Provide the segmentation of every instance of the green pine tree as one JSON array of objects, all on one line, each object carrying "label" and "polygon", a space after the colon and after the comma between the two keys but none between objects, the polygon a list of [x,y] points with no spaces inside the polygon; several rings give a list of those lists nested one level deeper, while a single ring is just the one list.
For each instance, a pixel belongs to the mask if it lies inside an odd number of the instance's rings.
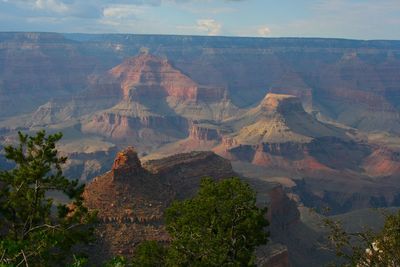
[{"label": "green pine tree", "polygon": [[264,230],[268,223],[265,217],[266,209],[261,209],[256,206],[256,195],[249,185],[236,178],[227,179],[216,182],[209,178],[205,178],[201,182],[198,194],[190,199],[182,201],[176,201],[166,210],[166,228],[172,239],[171,243],[166,247],[153,241],[146,241],[137,248],[132,266],[156,267],[161,266],[205,266],[209,267],[230,266],[255,266],[255,251],[256,247],[267,243],[268,233]]},{"label": "green pine tree", "polygon": [[[34,137],[19,133],[19,146],[5,146],[6,158],[15,162],[15,169],[0,172],[0,266],[64,266],[78,258],[72,252],[74,246],[91,241],[93,230],[90,226],[95,218],[95,214],[91,213],[84,207],[81,195],[85,186],[79,184],[77,180],[72,181],[63,176],[61,167],[66,161],[66,157],[59,157],[56,144],[62,137],[61,133],[46,135],[45,131],[40,131]],[[49,194],[56,194],[60,192],[68,196],[71,202],[67,204],[56,204]]]}]

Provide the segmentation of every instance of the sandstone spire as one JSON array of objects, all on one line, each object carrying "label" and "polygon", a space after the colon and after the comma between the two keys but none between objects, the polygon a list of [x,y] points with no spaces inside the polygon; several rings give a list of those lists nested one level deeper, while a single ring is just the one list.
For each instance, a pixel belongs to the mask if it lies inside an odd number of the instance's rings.
[{"label": "sandstone spire", "polygon": [[144,171],[142,167],[136,151],[133,147],[128,147],[118,153],[115,159],[112,167],[112,171],[114,180],[119,180],[120,178],[124,179],[123,178],[128,176],[142,173]]}]

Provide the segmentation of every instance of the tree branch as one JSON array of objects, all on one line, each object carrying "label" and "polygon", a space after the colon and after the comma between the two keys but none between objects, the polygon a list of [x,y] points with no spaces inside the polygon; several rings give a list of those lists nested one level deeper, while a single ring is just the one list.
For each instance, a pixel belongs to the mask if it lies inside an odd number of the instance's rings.
[{"label": "tree branch", "polygon": [[23,257],[23,259],[17,266],[17,267],[24,263],[25,261],[25,266],[28,267],[29,267],[29,266],[26,255],[25,254],[23,250],[21,250],[21,253]]}]

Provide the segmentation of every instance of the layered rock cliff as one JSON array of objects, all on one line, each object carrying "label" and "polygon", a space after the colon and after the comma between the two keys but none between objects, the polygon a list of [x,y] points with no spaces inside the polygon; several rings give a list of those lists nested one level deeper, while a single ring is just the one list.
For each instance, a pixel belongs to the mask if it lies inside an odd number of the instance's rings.
[{"label": "layered rock cliff", "polygon": [[[145,240],[155,240],[161,242],[169,242],[169,237],[164,227],[163,214],[166,207],[175,199],[184,199],[192,196],[197,192],[201,177],[211,177],[217,180],[237,176],[229,162],[211,152],[195,152],[177,155],[157,160],[152,160],[142,163],[133,147],[128,147],[122,151],[118,152],[110,171],[96,178],[85,188],[84,197],[85,204],[91,209],[98,211],[99,223],[96,227],[97,240],[89,249],[92,261],[98,263],[112,255],[124,255],[130,257],[134,252],[136,245]],[[286,196],[281,186],[264,182],[257,190],[261,193],[258,202],[261,207],[269,206],[268,218],[271,222],[271,229],[276,235],[285,233],[285,229],[298,222],[299,216],[295,203]],[[275,266],[289,266],[288,250],[284,246],[273,242],[266,246],[260,247],[257,253],[259,264],[275,264]],[[258,182],[247,180],[254,188]]]},{"label": "layered rock cliff", "polygon": [[160,160],[146,162],[142,165],[133,147],[129,147],[118,153],[113,164],[112,170],[94,179],[85,189],[84,195],[85,203],[90,209],[97,210],[100,222],[96,230],[97,241],[90,249],[96,252],[92,254],[95,262],[101,261],[112,255],[119,255],[132,256],[136,245],[145,240],[156,240],[162,242],[167,242],[169,238],[163,225],[163,213],[166,207],[176,198],[186,198],[191,196],[196,192],[201,178],[206,176],[218,179],[235,176],[229,162],[210,152],[198,152],[178,155]]},{"label": "layered rock cliff", "polygon": [[137,98],[149,98],[166,97],[166,96],[175,98],[179,101],[197,101],[198,95],[198,85],[188,77],[172,67],[167,59],[163,59],[152,55],[144,54],[126,60],[121,64],[115,67],[109,71],[109,74],[120,82],[123,96],[127,101],[130,97]]},{"label": "layered rock cliff", "polygon": [[[15,135],[18,130],[29,131],[45,128],[51,131],[63,131],[70,145],[65,144],[65,152],[70,158],[66,171],[67,175],[85,180],[105,171],[106,166],[112,162],[112,155],[118,147],[134,144],[145,154],[156,151],[157,157],[195,150],[212,150],[229,159],[252,164],[264,169],[261,175],[274,173],[292,179],[305,179],[306,185],[298,183],[300,199],[309,206],[329,203],[338,212],[365,207],[390,205],[398,203],[398,190],[400,138],[399,41],[362,41],[327,39],[190,37],[172,36],[55,34],[51,33],[0,33],[0,125],[1,141]],[[90,149],[83,148],[75,149],[76,143],[100,140],[90,144]],[[368,137],[373,135],[381,136],[378,141]]]},{"label": "layered rock cliff", "polygon": [[[136,57],[130,58],[112,69],[105,76],[112,81],[109,91],[115,90],[115,97],[120,96],[120,102],[108,109],[97,112],[84,121],[82,129],[84,133],[96,133],[115,140],[123,140],[135,143],[140,143],[144,136],[148,136],[148,141],[154,145],[171,142],[183,137],[187,134],[190,121],[196,119],[211,119],[220,120],[235,113],[238,109],[232,105],[227,96],[227,90],[222,87],[203,86],[199,85],[174,67],[165,59],[144,53]],[[119,84],[119,89],[115,89],[115,84]],[[97,91],[94,87],[92,91]],[[99,90],[103,90],[101,86]]]},{"label": "layered rock cliff", "polygon": [[[398,91],[399,46],[397,41],[367,41],[301,38],[281,38],[277,39],[261,38],[239,38],[125,35],[87,35],[44,33],[0,33],[0,66],[4,66],[0,72],[0,100],[5,109],[0,111],[6,116],[19,114],[34,110],[38,106],[47,102],[54,97],[64,97],[86,89],[87,77],[93,74],[99,74],[119,64],[123,59],[139,53],[143,49],[164,59],[164,63],[156,67],[144,67],[145,71],[169,70],[169,64],[180,71],[171,74],[189,77],[202,87],[225,88],[236,106],[245,107],[256,103],[268,92],[293,94],[300,97],[307,110],[317,109],[324,115],[352,126],[371,131],[379,129],[399,132],[398,113],[400,98]],[[225,94],[216,90],[197,92],[199,100],[205,94],[207,99],[220,97]],[[185,98],[194,96],[193,83],[180,79],[181,85],[187,85],[188,91]],[[161,77],[168,78],[170,74],[142,76],[133,73],[131,77],[145,77],[150,81]],[[123,73],[122,67],[113,69],[116,75]],[[184,96],[173,89],[175,96]],[[16,109],[18,103],[24,103]]]},{"label": "layered rock cliff", "polygon": [[74,179],[78,179],[85,183],[92,180],[95,177],[107,171],[113,160],[112,161],[114,155],[119,149],[113,144],[97,138],[92,138],[90,139],[81,139],[77,141],[62,141],[57,148],[61,155],[66,156],[68,159],[66,163],[63,167],[63,171],[66,176]]},{"label": "layered rock cliff", "polygon": [[278,168],[295,170],[297,169],[310,170],[329,169],[325,162],[321,162],[315,157],[317,154],[312,147],[316,140],[325,140],[326,137],[333,137],[326,142],[329,143],[334,140],[344,140],[341,142],[347,142],[348,138],[345,131],[332,125],[322,123],[304,111],[299,98],[290,95],[272,94],[268,94],[258,106],[250,110],[239,117],[231,119],[225,122],[232,129],[234,129],[232,133],[222,137],[221,145],[214,148],[214,151],[229,159],[236,160],[249,161],[256,164]]},{"label": "layered rock cliff", "polygon": [[223,134],[223,133],[219,127],[215,125],[203,123],[192,123],[192,124],[189,130],[189,138],[194,140],[207,142],[208,141],[221,141]]}]

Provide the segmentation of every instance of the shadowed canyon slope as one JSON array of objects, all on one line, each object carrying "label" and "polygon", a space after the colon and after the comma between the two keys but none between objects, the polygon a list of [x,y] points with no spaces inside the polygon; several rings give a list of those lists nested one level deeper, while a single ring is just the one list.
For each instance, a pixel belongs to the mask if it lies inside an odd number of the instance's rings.
[{"label": "shadowed canyon slope", "polygon": [[98,210],[98,217],[100,221],[97,232],[102,238],[99,238],[94,247],[94,257],[102,259],[119,254],[131,256],[136,245],[145,240],[155,240],[167,242],[169,238],[163,226],[163,212],[172,200],[186,198],[192,196],[198,188],[201,178],[205,176],[211,176],[217,179],[235,176],[228,161],[209,152],[196,152],[189,154],[183,154],[156,161],[152,161],[142,165],[135,150],[130,146],[117,154],[111,170],[93,180],[86,188],[84,194],[85,203],[89,208]]},{"label": "shadowed canyon slope", "polygon": [[[283,229],[295,237],[297,232],[311,233],[302,221],[295,205],[322,209],[328,205],[334,214],[370,207],[400,206],[400,41],[364,41],[333,39],[291,38],[238,38],[142,35],[98,35],[42,33],[0,33],[0,148],[15,141],[17,131],[33,132],[43,128],[50,132],[62,131],[65,136],[57,149],[69,158],[65,171],[66,175],[90,182],[85,194],[88,206],[99,209],[101,227],[97,230],[105,242],[95,245],[106,257],[109,252],[125,253],[142,239],[168,240],[162,225],[163,210],[173,199],[188,197],[195,192],[200,176],[211,175],[217,179],[237,173],[251,183],[258,193],[260,203],[275,203],[269,215],[273,219],[274,240],[287,246],[289,250],[276,249],[285,261],[288,254],[292,263],[305,266],[318,265],[319,261],[299,256],[308,254],[317,248],[302,243],[300,235],[296,242],[279,232]],[[124,150],[114,159],[114,154],[132,144],[140,154],[130,149]],[[0,151],[0,167],[10,167]],[[116,222],[122,226],[114,228]]]},{"label": "shadowed canyon slope", "polygon": [[[94,263],[98,263],[116,254],[131,257],[140,242],[146,240],[156,240],[163,243],[168,243],[170,239],[164,227],[164,210],[174,199],[185,199],[194,195],[197,190],[201,177],[210,176],[217,180],[238,175],[233,170],[229,161],[211,152],[195,152],[179,154],[161,159],[148,161],[142,163],[139,159],[136,152],[131,146],[117,153],[111,170],[93,179],[87,186],[84,193],[84,201],[89,208],[98,211],[99,223],[96,227],[96,241],[87,248],[91,256],[90,260]],[[322,250],[312,242],[304,242],[303,237],[304,232],[311,234],[313,239],[320,238],[319,233],[309,229],[300,219],[300,213],[295,201],[287,196],[282,186],[274,182],[269,182],[253,177],[241,176],[257,191],[257,202],[260,207],[268,206],[267,218],[270,222],[271,239],[268,245],[258,248],[257,253],[258,266],[289,266],[289,261],[296,266],[300,264],[307,265],[318,265],[332,258],[331,254],[321,251],[319,256],[311,258],[307,256],[308,251]]]},{"label": "shadowed canyon slope", "polygon": [[[229,161],[218,156],[211,152],[195,152],[176,155],[158,160],[149,161],[142,164],[138,157],[136,152],[131,146],[122,151],[118,152],[111,170],[96,178],[85,188],[84,199],[87,206],[91,209],[98,211],[99,223],[96,228],[97,241],[89,247],[92,257],[92,261],[98,263],[105,259],[109,259],[113,255],[122,255],[130,257],[139,243],[145,240],[156,240],[163,243],[169,242],[170,238],[165,229],[163,216],[166,207],[175,199],[185,199],[193,196],[198,189],[202,177],[212,177],[217,180],[238,176],[234,172]],[[290,223],[297,223],[299,215],[295,205],[284,194],[281,187],[270,183],[264,183],[259,189],[263,193],[260,198],[260,205],[265,206],[266,202],[271,203],[269,213],[265,215],[272,221],[272,226],[278,229]],[[288,262],[288,256],[286,248],[281,245],[275,244],[260,248],[258,253],[260,262],[268,263],[273,262],[283,263]],[[292,211],[284,215],[285,211]]]},{"label": "shadowed canyon slope", "polygon": [[133,144],[148,159],[196,150],[212,150],[226,158],[238,162],[237,166],[262,167],[270,180],[282,176],[299,183],[299,193],[307,199],[336,206],[338,210],[350,210],[356,207],[397,204],[400,141],[399,96],[400,43],[395,41],[361,41],[326,39],[300,39],[292,38],[274,39],[123,35],[95,35],[35,33],[0,33],[0,103],[0,131],[5,142],[12,140],[16,130],[33,131],[44,127],[50,131],[63,131],[66,135],[60,150],[71,159],[66,168],[67,174],[87,180],[103,172],[116,150]]}]

